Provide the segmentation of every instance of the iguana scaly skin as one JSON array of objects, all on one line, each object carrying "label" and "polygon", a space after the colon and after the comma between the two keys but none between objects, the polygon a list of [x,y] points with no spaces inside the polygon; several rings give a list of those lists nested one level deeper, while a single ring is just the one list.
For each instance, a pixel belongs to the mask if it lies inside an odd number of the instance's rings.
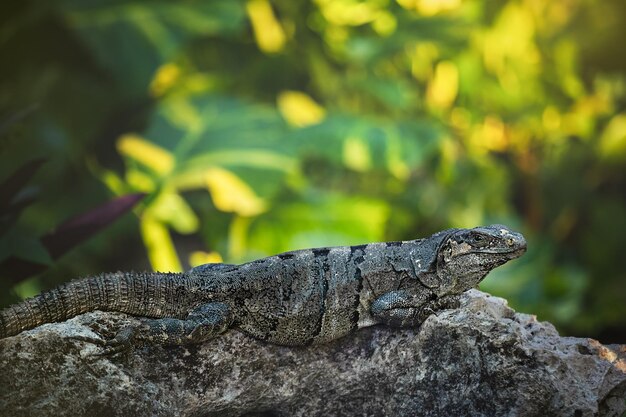
[{"label": "iguana scaly skin", "polygon": [[459,294],[475,286],[494,268],[525,253],[526,245],[523,236],[500,224],[470,229],[451,229],[437,233],[426,239],[300,250],[277,255],[240,265],[210,264],[195,268],[185,273],[114,273],[73,281],[0,311],[0,338],[9,337],[47,322],[58,322],[88,311],[99,310],[123,312],[144,318],[140,327],[123,327],[113,339],[106,342],[107,352],[117,352],[141,343],[180,344],[201,342],[234,327],[261,340],[282,345],[303,345],[326,342],[344,336],[355,329],[381,323],[396,327],[417,326],[436,310],[458,307]]}]

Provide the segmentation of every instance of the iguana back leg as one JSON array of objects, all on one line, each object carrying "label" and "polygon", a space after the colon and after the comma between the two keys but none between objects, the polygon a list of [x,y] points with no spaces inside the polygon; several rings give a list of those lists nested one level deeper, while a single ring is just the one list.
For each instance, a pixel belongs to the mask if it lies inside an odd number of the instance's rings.
[{"label": "iguana back leg", "polygon": [[219,302],[213,302],[201,305],[193,310],[186,319],[167,318],[151,319],[142,319],[142,324],[138,326],[129,326],[121,329],[114,338],[105,342],[103,355],[119,353],[127,350],[135,346],[147,343],[167,345],[178,345],[199,343],[225,332],[233,322],[233,316],[227,304]]}]

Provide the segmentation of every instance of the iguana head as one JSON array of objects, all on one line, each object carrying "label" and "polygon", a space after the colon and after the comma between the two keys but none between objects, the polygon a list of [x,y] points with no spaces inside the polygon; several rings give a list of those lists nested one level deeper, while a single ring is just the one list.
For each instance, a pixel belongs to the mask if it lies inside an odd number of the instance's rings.
[{"label": "iguana head", "polygon": [[526,250],[527,245],[525,239],[520,233],[514,232],[502,225],[493,225],[467,229],[459,229],[451,231],[442,241],[437,254],[436,273],[439,283],[436,292],[440,295],[457,294],[474,287],[493,269],[513,259],[520,257]]}]

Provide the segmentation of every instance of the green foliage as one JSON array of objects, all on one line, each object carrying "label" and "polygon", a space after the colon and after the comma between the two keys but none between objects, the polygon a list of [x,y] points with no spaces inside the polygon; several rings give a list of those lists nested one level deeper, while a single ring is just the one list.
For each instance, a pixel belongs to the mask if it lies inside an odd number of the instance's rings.
[{"label": "green foliage", "polygon": [[[142,194],[127,195],[112,200],[66,221],[43,236],[37,236],[17,222],[23,211],[37,200],[38,190],[34,187],[28,187],[28,183],[46,160],[41,158],[28,161],[10,176],[0,183],[0,268],[3,272],[4,281],[0,282],[0,288],[14,286],[30,276],[41,273],[51,266],[55,260],[114,221],[129,210],[145,196]],[[2,301],[12,300],[11,294],[4,290],[1,294]]]},{"label": "green foliage", "polygon": [[626,8],[621,0],[552,0],[509,0],[504,2],[407,0],[225,1],[164,1],[67,0],[41,3],[9,2],[4,7],[0,46],[6,64],[0,70],[0,109],[10,115],[36,104],[38,110],[8,132],[0,172],[3,178],[33,156],[48,156],[52,162],[41,177],[42,201],[23,213],[17,227],[43,233],[59,219],[113,195],[141,192],[148,195],[134,219],[76,251],[34,285],[26,283],[22,295],[71,276],[104,270],[146,266],[135,249],[141,240],[153,269],[180,270],[201,262],[238,262],[296,248],[415,238],[443,228],[501,222],[520,229],[529,238],[530,252],[521,260],[493,273],[482,288],[508,298],[513,306],[554,322],[567,332],[615,339],[626,326],[626,278],[619,254],[626,245],[626,77],[626,63],[613,45],[624,39]]}]

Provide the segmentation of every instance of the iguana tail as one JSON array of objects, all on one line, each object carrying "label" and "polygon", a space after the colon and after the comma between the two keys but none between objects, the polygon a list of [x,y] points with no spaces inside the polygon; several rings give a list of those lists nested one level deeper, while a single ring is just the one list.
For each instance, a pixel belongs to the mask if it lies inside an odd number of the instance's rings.
[{"label": "iguana tail", "polygon": [[[176,293],[181,294],[180,287],[185,285],[185,280],[182,274],[159,273],[132,273],[118,272],[72,281],[11,306],[0,311],[0,338],[12,336],[45,323],[62,321],[83,313],[96,310],[115,311],[150,317],[177,317],[182,313],[176,307],[182,311],[183,306],[176,302]],[[188,293],[182,290],[182,294]]]}]

